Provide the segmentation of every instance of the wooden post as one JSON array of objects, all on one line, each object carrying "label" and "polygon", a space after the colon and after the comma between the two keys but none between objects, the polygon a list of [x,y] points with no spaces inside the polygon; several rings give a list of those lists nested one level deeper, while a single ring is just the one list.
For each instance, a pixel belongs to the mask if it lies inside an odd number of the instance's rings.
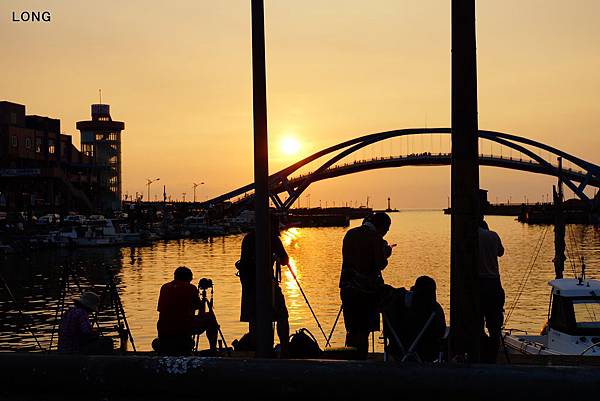
[{"label": "wooden post", "polygon": [[255,203],[256,263],[256,357],[271,357],[273,349],[272,308],[272,277],[269,226],[268,167],[268,147],[265,50],[264,15],[264,6],[262,0],[252,0],[251,4],[252,12],[252,54],[253,88],[254,144]]},{"label": "wooden post", "polygon": [[459,357],[467,356],[469,361],[478,362],[480,353],[480,336],[483,330],[482,319],[480,315],[478,284],[478,225],[480,217],[479,192],[477,92],[475,10],[475,0],[452,0],[452,149],[451,172],[451,266],[450,313],[451,331],[450,339],[451,355]]}]

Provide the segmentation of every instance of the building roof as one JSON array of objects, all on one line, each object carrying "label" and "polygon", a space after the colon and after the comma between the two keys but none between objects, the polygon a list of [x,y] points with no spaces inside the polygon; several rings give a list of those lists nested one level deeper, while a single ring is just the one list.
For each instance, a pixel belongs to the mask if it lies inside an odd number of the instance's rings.
[{"label": "building roof", "polygon": [[595,296],[600,297],[600,280],[585,279],[580,286],[578,279],[556,279],[548,282],[549,285],[553,287],[553,292],[558,295],[572,297],[582,297]]}]

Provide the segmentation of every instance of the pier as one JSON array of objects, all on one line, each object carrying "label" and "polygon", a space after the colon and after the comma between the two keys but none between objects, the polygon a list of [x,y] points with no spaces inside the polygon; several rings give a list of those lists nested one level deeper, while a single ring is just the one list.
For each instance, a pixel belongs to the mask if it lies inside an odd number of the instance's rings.
[{"label": "pier", "polygon": [[478,400],[503,401],[514,398],[516,394],[527,395],[535,394],[536,398],[572,397],[574,389],[579,389],[580,394],[592,395],[600,392],[599,368],[579,367],[552,367],[469,365],[427,365],[406,363],[401,365],[372,362],[350,362],[346,361],[231,359],[189,357],[185,358],[137,356],[119,357],[0,354],[0,399],[34,399],[38,397],[63,399],[101,398],[107,400],[162,400],[166,398],[178,400],[207,399],[224,400],[245,398],[250,394],[260,395],[262,399],[309,400],[345,400],[366,397],[374,399],[387,399],[401,393],[415,400],[428,400],[441,397],[445,400]]}]

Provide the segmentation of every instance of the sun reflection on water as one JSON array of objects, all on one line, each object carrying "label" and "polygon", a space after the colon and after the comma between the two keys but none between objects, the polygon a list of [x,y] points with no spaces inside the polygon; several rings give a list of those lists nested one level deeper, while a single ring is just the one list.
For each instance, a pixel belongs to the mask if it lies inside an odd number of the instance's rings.
[{"label": "sun reflection on water", "polygon": [[299,248],[298,239],[302,236],[302,232],[300,228],[296,227],[291,227],[281,232],[280,237],[281,235],[281,240],[283,244],[286,248],[291,246],[295,248]]}]

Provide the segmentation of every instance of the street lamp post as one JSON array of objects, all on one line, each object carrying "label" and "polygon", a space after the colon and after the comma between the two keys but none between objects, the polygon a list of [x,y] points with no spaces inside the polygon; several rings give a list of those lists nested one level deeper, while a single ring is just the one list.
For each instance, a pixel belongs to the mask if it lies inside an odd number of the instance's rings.
[{"label": "street lamp post", "polygon": [[159,179],[161,178],[157,178],[153,180],[151,179],[146,179],[147,183],[147,192],[148,196],[147,198],[149,203],[150,201],[150,187],[153,182],[161,180]]},{"label": "street lamp post", "polygon": [[193,183],[193,201],[195,204],[196,200],[196,188],[201,185],[206,184],[203,182],[198,183]]}]

